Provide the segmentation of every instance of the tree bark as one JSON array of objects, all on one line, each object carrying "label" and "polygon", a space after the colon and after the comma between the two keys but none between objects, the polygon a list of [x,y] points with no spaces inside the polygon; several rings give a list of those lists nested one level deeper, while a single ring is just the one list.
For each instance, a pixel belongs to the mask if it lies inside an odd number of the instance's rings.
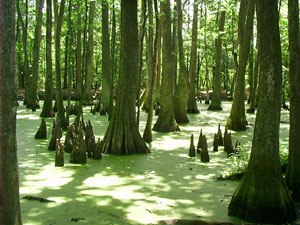
[{"label": "tree bark", "polygon": [[[147,0],[142,0],[141,15],[141,22],[140,20],[141,25],[138,37],[138,81],[137,98],[137,123],[139,127],[140,115],[140,97],[141,87],[142,75],[143,61],[144,39],[146,30],[147,10]],[[146,97],[149,101],[149,96],[148,98],[146,94]]]},{"label": "tree bark", "polygon": [[0,224],[15,225],[22,225],[19,197],[19,185],[17,155],[16,124],[16,110],[17,112],[16,102],[17,98],[16,93],[15,70],[16,64],[15,59],[16,55],[15,32],[15,0],[0,0]]},{"label": "tree bark", "polygon": [[57,115],[61,123],[61,128],[66,129],[67,127],[67,123],[64,112],[64,107],[62,94],[61,79],[61,74],[60,53],[60,46],[62,22],[63,17],[64,13],[65,4],[65,0],[62,0],[60,4],[59,11],[59,13],[56,24],[55,41],[55,59],[56,79],[56,98],[58,113]]},{"label": "tree bark", "polygon": [[172,49],[171,26],[171,19],[170,0],[161,0],[162,24],[163,48],[163,62],[162,75],[161,102],[161,106],[159,116],[157,121],[153,128],[154,131],[168,132],[179,131],[179,128],[175,120],[174,113],[174,100],[173,96],[174,76],[176,74],[173,74],[174,70],[173,67],[175,66],[173,62]]},{"label": "tree bark", "polygon": [[287,171],[286,176],[286,182],[289,188],[292,192],[292,195],[295,200],[300,201],[300,141],[299,137],[300,133],[300,91],[299,93],[300,85],[300,65],[299,63],[300,57],[299,53],[300,49],[299,45],[300,41],[299,34],[299,4],[297,0],[288,0],[288,10],[289,32],[289,71],[290,93],[290,122],[289,145],[289,158]]},{"label": "tree bark", "polygon": [[110,62],[110,53],[109,32],[109,19],[108,15],[109,11],[109,6],[107,0],[103,0],[102,3],[102,81],[101,98],[101,102],[105,111],[105,112],[109,112],[109,107],[111,95],[111,83]]},{"label": "tree bark", "polygon": [[[252,57],[254,58],[253,61],[255,60],[254,71],[252,72],[253,74],[252,90],[250,90],[250,104],[248,110],[247,108],[247,113],[254,113],[255,111],[256,100],[257,90],[258,74],[259,66],[258,53],[254,54],[256,53],[253,51],[253,55]],[[251,71],[249,71],[249,75],[251,75]],[[249,64],[251,64],[250,62]]]},{"label": "tree bark", "polygon": [[222,57],[222,38],[224,30],[225,20],[225,16],[226,12],[222,10],[219,20],[219,35],[217,39],[215,40],[216,52],[216,60],[215,73],[213,79],[213,91],[212,100],[208,110],[222,110],[221,103],[221,77]]},{"label": "tree bark", "polygon": [[255,1],[251,0],[241,1],[239,20],[239,43],[240,47],[239,60],[236,81],[235,85],[233,101],[231,110],[229,118],[227,122],[228,128],[232,130],[246,130],[246,125],[245,102],[245,74],[248,58],[250,46],[250,41],[252,36],[253,28],[253,22],[255,7]]},{"label": "tree bark", "polygon": [[41,39],[42,19],[43,14],[42,10],[44,2],[44,0],[38,0],[40,1],[36,1],[36,22],[34,38],[33,53],[32,75],[31,77],[30,75],[27,81],[28,90],[27,95],[28,93],[26,104],[27,108],[30,108],[35,109],[40,107],[39,104],[37,93],[37,88],[38,78],[39,68],[40,48]]},{"label": "tree bark", "polygon": [[28,95],[28,89],[27,83],[26,85],[29,75],[29,67],[28,50],[28,46],[27,42],[28,34],[28,0],[26,0],[26,3],[25,22],[24,22],[20,8],[19,3],[20,0],[18,0],[16,5],[17,7],[18,15],[21,21],[21,25],[23,36],[22,34],[22,39],[24,54],[24,59],[23,70],[25,82],[25,95],[24,104],[26,105],[27,100],[26,99]]},{"label": "tree bark", "polygon": [[52,1],[50,0],[46,0],[47,6],[47,15],[46,36],[46,70],[45,91],[45,98],[42,111],[40,116],[46,118],[55,116],[52,105],[52,86],[53,88],[52,79],[52,72],[53,74],[52,67]]},{"label": "tree bark", "polygon": [[178,21],[178,39],[179,59],[179,63],[180,69],[178,83],[176,89],[175,99],[174,104],[174,112],[175,118],[177,123],[183,123],[181,124],[189,123],[189,121],[187,115],[187,107],[188,89],[189,77],[188,70],[185,63],[183,46],[182,29],[182,17],[183,17],[182,13],[181,0],[176,0],[177,7]]},{"label": "tree bark", "polygon": [[76,56],[76,71],[77,89],[77,94],[80,99],[82,96],[82,85],[81,66],[81,36],[82,38],[81,29],[81,12],[80,1],[78,1],[77,4],[77,37]]},{"label": "tree bark", "polygon": [[229,215],[239,217],[250,222],[259,223],[266,223],[270,224],[292,222],[296,217],[296,215],[291,196],[283,178],[280,164],[279,151],[279,129],[282,80],[281,52],[279,26],[279,18],[277,1],[271,0],[259,0],[257,4],[258,35],[260,56],[260,76],[259,93],[265,93],[259,96],[259,100],[254,130],[250,159],[246,173],[233,196],[229,206]]},{"label": "tree bark", "polygon": [[[73,7],[72,0],[69,0],[69,8],[68,23],[70,38],[69,49],[68,56],[68,60],[67,64],[68,68],[68,107],[67,116],[71,115],[70,114],[71,106],[71,94],[73,78],[73,74],[72,59],[72,54],[74,38],[72,26],[72,9]],[[67,119],[67,123],[69,123],[69,118],[65,118]]]},{"label": "tree bark", "polygon": [[157,53],[156,74],[155,91],[155,103],[160,104],[160,100],[161,82],[161,51],[162,45],[161,47],[162,33],[162,23],[161,14],[160,16],[159,25],[159,29],[157,45]]},{"label": "tree bark", "polygon": [[[152,0],[148,0],[148,26],[148,34],[146,37],[147,45],[146,43],[147,51],[147,66],[148,78],[150,83],[148,92],[149,96],[149,107],[147,120],[146,125],[143,136],[144,141],[147,142],[152,142],[152,129],[153,109],[154,89],[156,74],[156,66],[157,48],[157,44],[159,28],[159,17],[157,12],[156,15],[156,28],[155,39],[153,43],[153,34],[154,36],[153,27],[154,23],[153,22],[153,2]],[[157,0],[154,0],[155,8],[156,13],[157,11]]]},{"label": "tree bark", "polygon": [[109,110],[108,109],[109,116],[109,120],[111,119],[113,110],[113,106],[114,86],[114,80],[116,69],[116,65],[115,67],[116,61],[115,57],[116,41],[116,22],[115,9],[115,5],[114,0],[113,0],[113,4],[112,21],[112,28],[111,51],[111,58],[110,74],[111,72],[110,79],[110,87]]},{"label": "tree bark", "polygon": [[196,71],[197,51],[197,39],[198,15],[198,3],[194,3],[193,23],[192,28],[192,40],[190,60],[189,77],[189,91],[187,112],[190,113],[199,113],[198,107],[197,106],[195,92],[196,75]]},{"label": "tree bark", "polygon": [[121,1],[121,64],[118,89],[116,103],[112,116],[101,147],[103,153],[108,154],[114,154],[118,155],[125,154],[146,153],[150,153],[150,151],[146,145],[139,132],[136,120],[136,99],[138,75],[138,48],[137,44],[138,40],[137,17],[137,0],[130,1]]},{"label": "tree bark", "polygon": [[83,104],[86,105],[92,105],[93,103],[91,88],[92,88],[93,74],[93,61],[94,41],[94,33],[93,35],[94,29],[95,7],[95,1],[91,1],[90,3],[88,29],[88,39],[87,54],[86,67],[87,65],[86,74],[86,80],[83,98]]}]

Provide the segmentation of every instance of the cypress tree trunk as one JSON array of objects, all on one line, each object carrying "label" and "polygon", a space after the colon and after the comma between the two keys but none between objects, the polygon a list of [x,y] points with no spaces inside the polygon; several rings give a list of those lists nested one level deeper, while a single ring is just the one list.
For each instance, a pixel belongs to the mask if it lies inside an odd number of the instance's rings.
[{"label": "cypress tree trunk", "polygon": [[253,35],[252,33],[252,38],[250,39],[252,39],[250,44],[250,48],[248,62],[248,76],[249,92],[248,103],[249,105],[252,97],[253,91],[254,75],[253,67],[254,61],[254,52],[252,40],[253,40]]},{"label": "cypress tree trunk", "polygon": [[158,40],[157,43],[157,57],[156,70],[156,74],[155,91],[155,101],[153,102],[160,104],[161,79],[161,51],[162,45],[161,47],[162,33],[162,21],[161,16],[160,14],[160,18],[158,26],[159,26]]},{"label": "cypress tree trunk", "polygon": [[258,223],[270,223],[268,224],[292,222],[296,216],[291,196],[282,176],[279,155],[279,130],[282,78],[281,53],[279,26],[279,17],[277,5],[278,2],[274,0],[259,0],[257,4],[258,35],[260,56],[260,78],[259,93],[265,93],[259,96],[258,110],[256,118],[251,153],[247,171],[236,191],[233,196],[229,206],[229,215],[239,217],[248,221]]},{"label": "cypress tree trunk", "polygon": [[16,55],[15,32],[15,0],[0,0],[0,224],[7,225],[22,225],[19,197],[19,187],[17,155],[16,134],[16,113],[17,109],[16,104],[16,97],[15,68],[16,64],[15,59]]},{"label": "cypress tree trunk", "polygon": [[113,4],[112,21],[112,26],[111,51],[111,59],[110,74],[111,72],[110,81],[110,95],[109,108],[108,113],[109,111],[109,119],[111,119],[113,108],[113,95],[114,79],[116,68],[115,64],[116,64],[115,54],[116,44],[116,27],[115,4],[114,0],[113,0]]},{"label": "cypress tree trunk", "polygon": [[77,38],[76,55],[76,72],[77,88],[77,92],[78,98],[81,98],[82,96],[82,85],[81,68],[81,30],[81,18],[80,1],[78,1],[77,4]]},{"label": "cypress tree trunk", "polygon": [[[148,34],[146,37],[147,45],[146,43],[147,51],[147,70],[150,84],[149,89],[149,107],[147,121],[143,136],[144,141],[147,142],[152,142],[152,130],[153,108],[153,102],[154,88],[156,72],[156,65],[157,47],[157,43],[159,28],[158,23],[159,25],[159,20],[158,13],[156,13],[156,34],[154,42],[153,41],[153,34],[154,36],[153,27],[154,23],[153,22],[153,2],[152,0],[148,0],[148,21],[149,19],[148,26]],[[153,0],[155,1],[155,11],[157,11],[157,0]]]},{"label": "cypress tree trunk", "polygon": [[173,62],[172,49],[171,26],[171,19],[170,0],[161,1],[162,22],[163,50],[163,61],[162,76],[161,101],[161,106],[159,116],[157,121],[153,128],[154,131],[169,132],[178,131],[179,128],[175,120],[174,113],[174,100],[173,96],[174,78],[174,74],[171,72],[174,72],[173,66],[175,66]]},{"label": "cypress tree trunk", "polygon": [[63,89],[67,89],[68,87],[68,52],[70,51],[69,48],[69,31],[68,31],[65,38],[65,58],[64,62],[65,60],[64,70],[63,85]]},{"label": "cypress tree trunk", "polygon": [[101,102],[106,113],[107,112],[109,111],[109,107],[111,94],[111,83],[110,62],[110,57],[109,26],[109,15],[108,17],[109,10],[109,6],[107,0],[103,0],[102,3],[102,81],[101,98]]},{"label": "cypress tree trunk", "polygon": [[183,44],[182,31],[182,13],[181,0],[176,0],[178,17],[178,39],[179,57],[179,61],[180,69],[178,83],[176,90],[174,105],[174,112],[175,118],[177,123],[189,123],[189,121],[187,115],[187,107],[188,87],[189,77],[188,70],[185,63],[184,56]]},{"label": "cypress tree trunk", "polygon": [[83,104],[86,105],[92,105],[93,103],[91,88],[92,88],[93,74],[93,56],[94,40],[93,33],[94,27],[95,7],[95,1],[91,1],[90,4],[89,18],[88,31],[88,38],[87,55],[87,59],[86,64],[87,68],[86,73],[86,80],[83,98]]},{"label": "cypress tree trunk", "polygon": [[205,24],[204,35],[204,39],[205,61],[205,72],[206,70],[205,77],[205,83],[206,95],[205,104],[209,104],[209,76],[208,59],[207,42],[207,3],[205,3]]},{"label": "cypress tree trunk", "polygon": [[56,99],[57,103],[58,115],[57,115],[61,123],[61,127],[64,129],[68,128],[67,127],[67,123],[64,112],[64,108],[63,101],[61,85],[61,74],[60,55],[60,46],[62,22],[63,16],[64,14],[65,0],[62,0],[60,4],[60,8],[59,13],[56,24],[55,41],[55,58],[56,78]]},{"label": "cypress tree trunk", "polygon": [[146,27],[147,14],[146,16],[147,8],[147,0],[142,0],[141,7],[141,22],[140,20],[141,25],[138,36],[138,81],[137,98],[136,96],[137,104],[137,123],[139,127],[140,115],[140,99],[141,85],[142,77],[141,79],[142,74],[143,62],[143,54],[144,46],[143,48],[144,43],[144,39],[146,30],[145,25]]},{"label": "cypress tree trunk", "polygon": [[16,5],[18,13],[18,17],[20,18],[22,31],[22,41],[24,53],[24,60],[23,69],[23,73],[25,84],[25,96],[24,103],[26,106],[26,99],[28,95],[28,88],[26,84],[29,76],[29,66],[27,40],[28,34],[27,36],[28,24],[28,0],[25,1],[26,6],[25,21],[23,20],[22,15],[20,8],[19,3],[20,0],[17,0],[17,4]]},{"label": "cypress tree trunk", "polygon": [[72,6],[73,8],[72,0],[69,0],[69,7],[68,24],[70,37],[70,41],[69,48],[67,65],[68,67],[68,104],[67,109],[68,109],[66,118],[68,125],[69,123],[69,118],[71,107],[71,95],[73,76],[73,68],[71,64],[73,45],[74,38],[72,26]]},{"label": "cypress tree trunk", "polygon": [[222,56],[222,38],[224,30],[225,18],[225,11],[221,11],[221,16],[219,19],[219,37],[215,40],[216,52],[216,62],[215,73],[213,79],[213,91],[212,100],[208,110],[222,110],[221,103],[221,76]]},{"label": "cypress tree trunk", "polygon": [[40,116],[46,118],[55,116],[52,105],[52,72],[53,74],[52,67],[52,1],[50,0],[46,0],[47,6],[47,16],[46,37],[46,70],[45,91],[45,98],[42,111]]},{"label": "cypress tree trunk", "polygon": [[245,103],[245,74],[250,45],[250,41],[252,36],[253,28],[253,22],[255,7],[255,1],[250,0],[241,1],[239,20],[239,42],[240,46],[239,61],[236,80],[233,101],[231,110],[229,118],[227,122],[228,128],[232,130],[246,130],[246,126]]},{"label": "cypress tree trunk", "polygon": [[[253,57],[255,61],[254,69],[253,74],[252,90],[250,96],[250,104],[248,110],[247,108],[247,113],[254,113],[255,111],[256,99],[257,91],[258,73],[259,65],[258,54],[255,54],[253,51]],[[250,74],[252,73],[250,72],[249,72]]]},{"label": "cypress tree trunk", "polygon": [[190,113],[199,113],[198,107],[197,106],[195,92],[196,72],[197,49],[197,30],[198,22],[197,24],[198,18],[198,3],[194,3],[193,23],[192,28],[192,40],[190,61],[189,76],[190,80],[189,81],[189,91],[187,112]]},{"label": "cypress tree trunk", "polygon": [[118,155],[125,154],[146,153],[150,153],[150,151],[146,145],[139,132],[136,120],[136,112],[135,112],[138,75],[138,48],[137,41],[138,43],[137,14],[137,0],[133,0],[129,1],[121,1],[121,64],[118,89],[116,103],[112,116],[101,147],[104,154],[114,154]]},{"label": "cypress tree trunk", "polygon": [[33,52],[32,76],[29,76],[27,84],[28,86],[28,90],[27,95],[28,93],[26,104],[28,109],[29,108],[35,109],[40,107],[39,104],[37,93],[37,88],[38,78],[39,68],[40,48],[41,37],[42,19],[43,14],[42,10],[44,2],[44,0],[40,0],[36,1],[36,23],[34,39]]},{"label": "cypress tree trunk", "polygon": [[289,70],[290,92],[290,122],[289,145],[289,156],[288,167],[286,177],[286,181],[289,188],[292,192],[292,195],[295,200],[300,201],[300,141],[299,137],[300,133],[300,91],[299,93],[300,85],[300,66],[299,62],[300,58],[299,35],[299,4],[297,0],[289,0],[288,3],[289,34]]}]

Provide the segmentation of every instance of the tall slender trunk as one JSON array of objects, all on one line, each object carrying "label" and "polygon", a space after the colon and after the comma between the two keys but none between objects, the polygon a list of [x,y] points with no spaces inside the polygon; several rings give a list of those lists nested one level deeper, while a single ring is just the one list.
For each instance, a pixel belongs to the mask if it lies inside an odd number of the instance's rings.
[{"label": "tall slender trunk", "polygon": [[207,42],[207,3],[205,3],[205,24],[204,35],[204,39],[205,61],[205,77],[206,95],[205,104],[209,104],[209,67],[208,63]]},{"label": "tall slender trunk", "polygon": [[[253,50],[253,63],[255,60],[254,67],[253,75],[252,90],[250,96],[250,104],[248,110],[247,108],[247,113],[253,113],[255,112],[256,102],[257,90],[258,76],[259,66],[258,53],[255,54],[254,48]],[[249,71],[249,75],[251,75],[251,71]],[[249,64],[251,64],[250,62]]]},{"label": "tall slender trunk", "polygon": [[59,13],[56,24],[55,41],[55,59],[56,79],[56,98],[58,113],[58,117],[61,123],[61,127],[64,129],[68,128],[67,127],[67,122],[65,117],[63,100],[61,82],[61,68],[60,59],[61,35],[62,21],[64,13],[65,4],[65,0],[61,0],[60,6],[59,9]]},{"label": "tall slender trunk", "polygon": [[110,99],[111,95],[111,80],[110,61],[110,57],[109,30],[109,6],[107,0],[103,0],[102,3],[102,81],[101,98],[101,102],[105,111],[109,112]]},{"label": "tall slender trunk", "polygon": [[172,54],[172,48],[171,25],[171,17],[170,0],[161,1],[162,23],[163,49],[163,60],[162,77],[161,100],[161,106],[159,116],[157,121],[153,128],[154,131],[169,132],[178,131],[179,128],[175,120],[174,113],[174,98],[173,94],[174,82],[174,60]]},{"label": "tall slender trunk", "polygon": [[174,112],[176,121],[180,124],[189,123],[189,121],[187,115],[187,108],[188,88],[189,76],[187,67],[185,63],[184,54],[183,44],[182,29],[182,22],[183,18],[182,11],[181,0],[176,0],[178,19],[178,39],[179,59],[179,63],[180,69],[178,83],[176,89],[175,99],[174,104]]},{"label": "tall slender trunk", "polygon": [[91,88],[92,88],[93,74],[93,61],[94,41],[94,33],[93,35],[94,29],[95,7],[95,1],[91,1],[90,3],[89,12],[88,32],[88,44],[87,48],[86,67],[87,65],[86,74],[86,81],[84,91],[83,100],[83,104],[86,105],[92,105],[93,103]]},{"label": "tall slender trunk", "polygon": [[15,0],[0,0],[0,224],[7,225],[22,225],[19,197],[19,180],[17,156],[16,123],[16,88],[15,75],[16,77],[15,68],[16,64],[15,59],[16,55],[15,34]]},{"label": "tall slender trunk", "polygon": [[245,74],[248,58],[250,46],[250,41],[252,36],[253,28],[253,22],[255,7],[255,1],[251,0],[246,0],[241,2],[239,20],[239,46],[240,44],[239,60],[237,74],[234,93],[233,101],[231,110],[230,115],[227,122],[228,128],[232,130],[246,130],[246,125],[245,102]]},{"label": "tall slender trunk", "polygon": [[50,117],[54,117],[55,115],[52,105],[52,92],[53,84],[52,78],[53,74],[52,65],[52,1],[50,0],[46,0],[47,8],[47,15],[46,36],[46,70],[45,91],[45,98],[42,111],[40,116],[45,118]]},{"label": "tall slender trunk", "polygon": [[114,0],[113,0],[113,4],[112,21],[112,30],[111,49],[111,59],[110,74],[111,72],[110,81],[110,95],[109,108],[108,112],[109,114],[109,118],[110,120],[113,112],[113,100],[114,94],[113,90],[114,86],[114,80],[116,68],[115,64],[116,60],[115,59],[116,33],[116,24],[115,7]]},{"label": "tall slender trunk", "polygon": [[299,53],[300,49],[299,24],[299,2],[296,0],[288,0],[288,9],[289,31],[289,70],[290,92],[291,97],[290,100],[290,122],[289,145],[289,156],[288,167],[286,177],[286,182],[289,188],[292,192],[293,198],[298,201],[300,200],[300,141],[299,137],[300,133],[300,94],[299,90],[300,86],[300,62],[299,64],[300,57]]},{"label": "tall slender trunk", "polygon": [[162,29],[162,19],[160,18],[158,26],[159,26],[158,40],[157,43],[157,55],[156,74],[155,91],[155,103],[160,104],[160,91],[161,84],[160,86],[161,80],[161,49]]},{"label": "tall slender trunk", "polygon": [[139,127],[140,115],[140,100],[139,100],[141,89],[142,74],[143,62],[144,39],[146,30],[146,26],[147,14],[146,15],[147,7],[147,0],[142,0],[142,8],[141,23],[142,23],[139,34],[138,41],[138,48],[139,46],[138,55],[138,80],[137,99],[137,123]]},{"label": "tall slender trunk", "polygon": [[34,38],[33,53],[32,75],[31,77],[30,75],[27,81],[27,85],[29,89],[27,93],[27,99],[26,104],[28,109],[29,108],[35,109],[40,107],[39,105],[37,93],[37,88],[38,78],[39,68],[40,48],[41,39],[42,19],[43,14],[42,10],[44,2],[44,0],[40,0],[36,1],[36,22]]},{"label": "tall slender trunk", "polygon": [[221,77],[222,57],[222,38],[224,30],[225,20],[225,16],[226,12],[222,10],[219,20],[219,35],[217,39],[215,40],[216,54],[216,60],[215,73],[213,77],[213,91],[212,100],[208,110],[222,110],[221,103]]},{"label": "tall slender trunk", "polygon": [[69,31],[68,31],[66,36],[65,39],[65,50],[64,65],[65,63],[64,68],[63,85],[63,89],[67,89],[68,87],[68,55],[70,54],[68,54],[70,50],[69,49]]},{"label": "tall slender trunk", "polygon": [[156,66],[157,48],[157,44],[159,28],[159,19],[157,5],[157,0],[154,0],[154,4],[156,15],[155,13],[156,22],[156,26],[155,39],[153,43],[153,34],[154,36],[153,27],[154,23],[153,22],[153,2],[152,0],[148,0],[148,25],[147,46],[147,71],[149,75],[148,76],[150,80],[149,93],[149,107],[147,121],[143,136],[144,141],[148,142],[152,142],[152,129],[153,109],[154,89],[156,74]]},{"label": "tall slender trunk", "polygon": [[26,105],[29,87],[28,89],[27,81],[29,76],[29,68],[28,49],[28,45],[27,41],[28,35],[28,0],[25,1],[26,8],[25,15],[25,22],[24,22],[20,8],[19,1],[21,0],[17,0],[17,4],[16,5],[18,13],[19,19],[20,17],[22,32],[22,41],[24,53],[23,75],[24,76],[25,84],[25,95],[24,104]]},{"label": "tall slender trunk", "polygon": [[197,38],[198,30],[197,32],[198,22],[198,3],[194,3],[193,21],[192,30],[192,38],[191,53],[190,57],[191,57],[190,61],[189,76],[189,92],[188,101],[187,112],[190,113],[199,113],[199,112],[196,101],[195,85],[196,81],[196,71],[197,51]]},{"label": "tall slender trunk", "polygon": [[[71,107],[70,109],[71,103],[71,92],[72,88],[73,74],[71,62],[72,57],[73,45],[74,38],[72,26],[72,17],[71,19],[72,13],[72,6],[73,8],[72,0],[69,0],[69,7],[68,24],[69,28],[70,40],[68,56],[68,60],[67,64],[68,68],[68,110],[67,115],[71,114],[70,113]],[[67,119],[67,124],[68,122],[68,117]]]},{"label": "tall slender trunk", "polygon": [[79,0],[77,3],[77,37],[76,56],[77,54],[76,61],[76,74],[77,88],[77,92],[78,98],[81,98],[82,94],[82,85],[81,66],[81,36],[82,38],[81,29],[81,11],[80,6],[81,4]]}]

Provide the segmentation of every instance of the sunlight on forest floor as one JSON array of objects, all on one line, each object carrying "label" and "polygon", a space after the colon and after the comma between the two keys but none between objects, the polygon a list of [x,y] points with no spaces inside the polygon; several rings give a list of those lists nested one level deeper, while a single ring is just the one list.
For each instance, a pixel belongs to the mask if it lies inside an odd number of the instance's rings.
[{"label": "sunlight on forest floor", "polygon": [[[52,119],[46,119],[48,131],[48,140],[35,140],[34,136],[39,126],[41,120],[39,116],[41,109],[33,113],[22,105],[18,107],[17,124],[18,151],[20,180],[20,189],[23,225],[59,225],[74,224],[70,218],[81,218],[76,224],[102,225],[109,224],[156,224],[160,220],[177,219],[206,220],[224,222],[239,222],[239,220],[227,216],[227,206],[239,181],[216,181],[217,172],[231,166],[222,147],[219,152],[212,152],[213,135],[217,132],[217,127],[220,122],[223,135],[224,133],[224,126],[229,115],[231,102],[222,102],[223,111],[219,112],[206,111],[208,105],[200,104],[201,114],[189,115],[190,122],[188,125],[180,126],[181,132],[169,133],[161,133],[153,132],[153,141],[150,146],[152,153],[147,155],[115,156],[111,155],[105,156],[100,161],[89,159],[86,165],[69,164],[69,154],[65,153],[65,166],[61,168],[54,167],[55,152],[49,152],[47,149],[50,138],[52,123]],[[195,146],[197,144],[200,128],[207,137],[211,162],[202,164],[199,157],[192,159],[187,156],[191,134],[194,134]],[[96,137],[103,137],[108,125],[107,116],[91,115],[87,106],[84,117],[85,121],[91,120]],[[254,119],[254,115],[246,114],[249,125],[247,131],[241,132],[232,132],[233,144],[237,139],[244,145],[251,147]],[[288,144],[289,123],[281,123],[280,144]],[[26,195],[30,195],[46,198],[55,202],[44,203],[22,199]],[[145,125],[146,115],[143,111],[141,114],[140,131],[142,135]],[[282,111],[281,121],[288,122],[288,111]]]}]

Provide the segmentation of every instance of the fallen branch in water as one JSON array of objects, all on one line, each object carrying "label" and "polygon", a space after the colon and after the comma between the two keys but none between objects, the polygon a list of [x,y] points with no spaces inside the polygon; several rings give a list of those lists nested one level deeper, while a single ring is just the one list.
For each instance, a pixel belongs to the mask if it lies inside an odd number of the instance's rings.
[{"label": "fallen branch in water", "polygon": [[47,199],[42,197],[30,196],[25,196],[22,198],[29,200],[34,200],[42,202],[55,202],[55,201]]}]

